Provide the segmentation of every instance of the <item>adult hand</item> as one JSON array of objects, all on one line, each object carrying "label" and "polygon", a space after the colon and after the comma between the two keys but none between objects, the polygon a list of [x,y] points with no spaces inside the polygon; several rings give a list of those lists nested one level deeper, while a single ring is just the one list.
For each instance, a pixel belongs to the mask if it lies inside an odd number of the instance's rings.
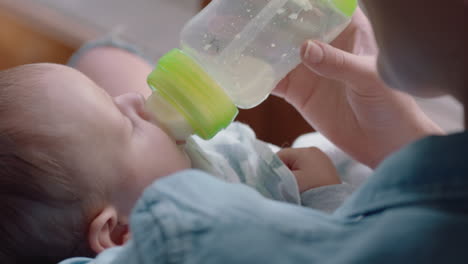
[{"label": "adult hand", "polygon": [[358,8],[348,28],[330,45],[309,41],[302,47],[302,54],[303,63],[282,80],[275,89],[274,94],[283,98],[294,106],[315,129],[323,134],[343,150],[362,163],[374,168],[388,155],[401,147],[414,140],[427,135],[442,133],[441,129],[424,114],[412,97],[387,87],[379,78],[376,63],[376,57],[377,49],[370,24],[362,11]]}]

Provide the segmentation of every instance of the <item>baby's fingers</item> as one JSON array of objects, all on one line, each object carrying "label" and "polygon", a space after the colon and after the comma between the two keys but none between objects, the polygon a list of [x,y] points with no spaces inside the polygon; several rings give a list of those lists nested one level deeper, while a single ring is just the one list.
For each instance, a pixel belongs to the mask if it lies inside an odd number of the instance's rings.
[{"label": "baby's fingers", "polygon": [[300,192],[326,185],[338,184],[341,182],[337,172],[332,162],[328,156],[319,149],[314,147],[309,148],[302,148],[294,149],[290,148],[281,150],[278,154],[279,158],[289,167],[295,176],[298,183]]}]

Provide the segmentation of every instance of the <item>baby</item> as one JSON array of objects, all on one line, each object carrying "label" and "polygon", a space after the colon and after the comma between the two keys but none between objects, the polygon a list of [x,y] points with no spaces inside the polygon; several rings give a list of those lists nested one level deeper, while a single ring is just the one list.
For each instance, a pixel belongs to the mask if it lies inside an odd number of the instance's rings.
[{"label": "baby", "polygon": [[[32,64],[0,72],[0,209],[2,213],[0,217],[0,263],[55,263],[72,256],[93,256],[107,248],[123,244],[129,239],[128,218],[135,203],[144,189],[157,179],[194,166],[186,153],[161,129],[150,122],[148,113],[144,109],[144,97],[134,93],[126,94],[113,98],[83,74],[69,67],[51,64]],[[209,155],[203,154],[203,142],[198,140],[202,147],[197,147],[197,142],[189,140],[187,150],[196,164],[205,164],[206,170],[210,170]],[[304,191],[315,184],[301,177],[298,188]],[[291,170],[304,169],[301,163],[291,164]],[[261,191],[270,187],[257,183],[252,186]],[[331,172],[330,177],[338,177]],[[248,183],[248,179],[238,181]],[[203,163],[204,157],[209,161]]]}]

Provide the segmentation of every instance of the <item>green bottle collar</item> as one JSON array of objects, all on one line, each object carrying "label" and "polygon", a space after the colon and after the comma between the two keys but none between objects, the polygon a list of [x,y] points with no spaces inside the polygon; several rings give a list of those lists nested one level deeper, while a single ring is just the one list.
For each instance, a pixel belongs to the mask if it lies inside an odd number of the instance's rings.
[{"label": "green bottle collar", "polygon": [[330,0],[331,4],[338,10],[345,15],[349,17],[351,17],[356,9],[358,5],[357,0]]},{"label": "green bottle collar", "polygon": [[149,85],[153,90],[158,92],[158,96],[165,100],[185,118],[197,135],[204,139],[209,139],[216,135],[220,130],[226,128],[234,119],[239,112],[231,100],[224,91],[208,74],[196,61],[179,49],[174,49],[162,57],[159,61],[157,66],[148,77],[147,81]]}]

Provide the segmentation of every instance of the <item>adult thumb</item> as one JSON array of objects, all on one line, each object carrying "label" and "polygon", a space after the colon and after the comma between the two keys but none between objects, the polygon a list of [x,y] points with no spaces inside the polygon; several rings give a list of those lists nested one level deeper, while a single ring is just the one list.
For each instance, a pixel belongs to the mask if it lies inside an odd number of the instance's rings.
[{"label": "adult thumb", "polygon": [[375,59],[371,57],[358,56],[344,51],[327,44],[316,41],[309,40],[301,47],[301,56],[304,65],[317,74],[327,78],[345,82],[361,82],[367,78],[375,78]]}]

